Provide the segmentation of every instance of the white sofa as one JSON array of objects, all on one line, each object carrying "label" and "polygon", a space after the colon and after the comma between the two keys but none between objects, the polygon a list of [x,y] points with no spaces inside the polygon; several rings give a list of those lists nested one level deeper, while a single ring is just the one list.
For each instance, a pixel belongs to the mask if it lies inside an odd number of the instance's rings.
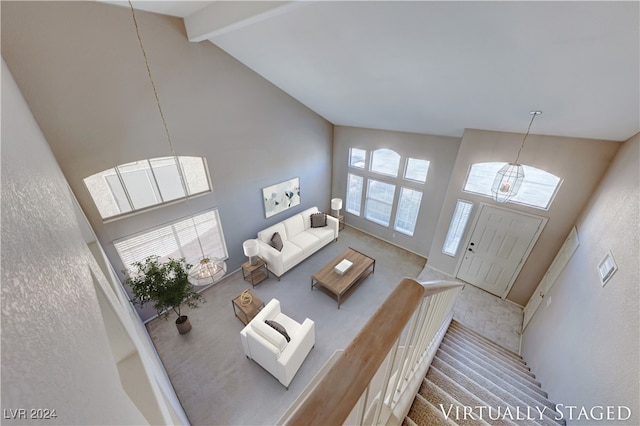
[{"label": "white sofa", "polygon": [[[331,242],[337,240],[339,223],[337,218],[327,215],[327,226],[318,228],[311,228],[311,215],[319,212],[317,207],[312,207],[283,221],[273,225],[258,233],[259,255],[267,264],[268,269],[279,279],[283,274],[309,256]],[[280,252],[271,245],[271,240],[276,231],[280,234],[284,246]]]},{"label": "white sofa", "polygon": [[[301,325],[281,312],[280,303],[277,299],[272,299],[247,325],[240,333],[244,351],[247,357],[255,361],[276,378],[287,388],[298,370],[315,344],[315,323],[310,319],[306,318]],[[284,327],[290,338],[288,343],[285,337],[263,321],[269,319],[275,321]]]}]

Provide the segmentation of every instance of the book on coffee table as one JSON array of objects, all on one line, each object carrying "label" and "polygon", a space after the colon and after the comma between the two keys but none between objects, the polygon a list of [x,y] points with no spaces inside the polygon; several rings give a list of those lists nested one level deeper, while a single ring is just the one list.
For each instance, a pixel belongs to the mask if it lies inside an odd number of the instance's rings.
[{"label": "book on coffee table", "polygon": [[340,275],[344,275],[352,266],[354,264],[350,261],[346,259],[344,259],[334,267],[335,271]]}]

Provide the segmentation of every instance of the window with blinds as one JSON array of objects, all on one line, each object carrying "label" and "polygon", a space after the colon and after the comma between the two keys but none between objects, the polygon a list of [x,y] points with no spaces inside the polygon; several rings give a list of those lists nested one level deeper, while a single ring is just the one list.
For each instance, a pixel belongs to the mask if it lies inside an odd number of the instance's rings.
[{"label": "window with blinds", "polygon": [[142,261],[152,255],[157,255],[163,260],[170,258],[185,258],[188,264],[196,264],[205,255],[211,258],[227,259],[228,255],[223,233],[217,209],[209,211],[137,234],[114,242],[114,245],[123,264],[129,270],[133,262]]},{"label": "window with blinds", "polygon": [[455,257],[473,208],[473,202],[458,199],[457,203],[443,247],[442,252],[447,255]]}]

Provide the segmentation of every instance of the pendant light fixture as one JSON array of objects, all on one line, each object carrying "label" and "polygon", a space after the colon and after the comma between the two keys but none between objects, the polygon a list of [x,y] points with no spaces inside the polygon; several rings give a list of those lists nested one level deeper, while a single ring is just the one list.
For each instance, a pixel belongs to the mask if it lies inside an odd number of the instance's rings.
[{"label": "pendant light fixture", "polygon": [[[200,286],[212,284],[220,279],[225,275],[227,268],[226,264],[223,260],[211,257],[205,254],[195,221],[192,216],[193,224],[197,241],[202,255],[198,263],[189,271],[189,278],[193,285]],[[175,152],[172,140],[167,125],[153,78],[151,72],[147,56],[140,34],[138,24],[133,6],[131,0],[128,0],[136,33],[143,56],[146,67],[149,80],[152,87],[160,117],[163,124],[171,155],[176,160],[176,167],[181,167]],[[188,205],[189,200],[187,186],[184,178],[183,173],[179,173],[181,183],[185,196],[185,201]]]},{"label": "pendant light fixture", "polygon": [[505,164],[497,173],[494,179],[491,189],[494,200],[501,203],[507,202],[517,194],[521,186],[525,176],[523,167],[519,162],[520,155],[530,131],[531,127],[536,116],[542,114],[542,111],[530,111],[532,117],[526,133],[523,138],[521,146],[517,154],[515,161]]}]

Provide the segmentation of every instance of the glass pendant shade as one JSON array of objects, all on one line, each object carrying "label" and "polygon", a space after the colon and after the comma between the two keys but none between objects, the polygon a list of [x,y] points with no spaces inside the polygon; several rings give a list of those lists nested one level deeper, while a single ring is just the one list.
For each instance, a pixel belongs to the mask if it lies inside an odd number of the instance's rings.
[{"label": "glass pendant shade", "polygon": [[524,179],[524,170],[522,165],[515,163],[506,163],[497,173],[492,186],[491,191],[494,197],[495,201],[503,203],[507,201],[517,194]]},{"label": "glass pendant shade", "polygon": [[199,263],[192,268],[189,274],[190,279],[194,285],[199,286],[212,284],[224,276],[226,272],[226,263],[221,260],[204,257]]}]

